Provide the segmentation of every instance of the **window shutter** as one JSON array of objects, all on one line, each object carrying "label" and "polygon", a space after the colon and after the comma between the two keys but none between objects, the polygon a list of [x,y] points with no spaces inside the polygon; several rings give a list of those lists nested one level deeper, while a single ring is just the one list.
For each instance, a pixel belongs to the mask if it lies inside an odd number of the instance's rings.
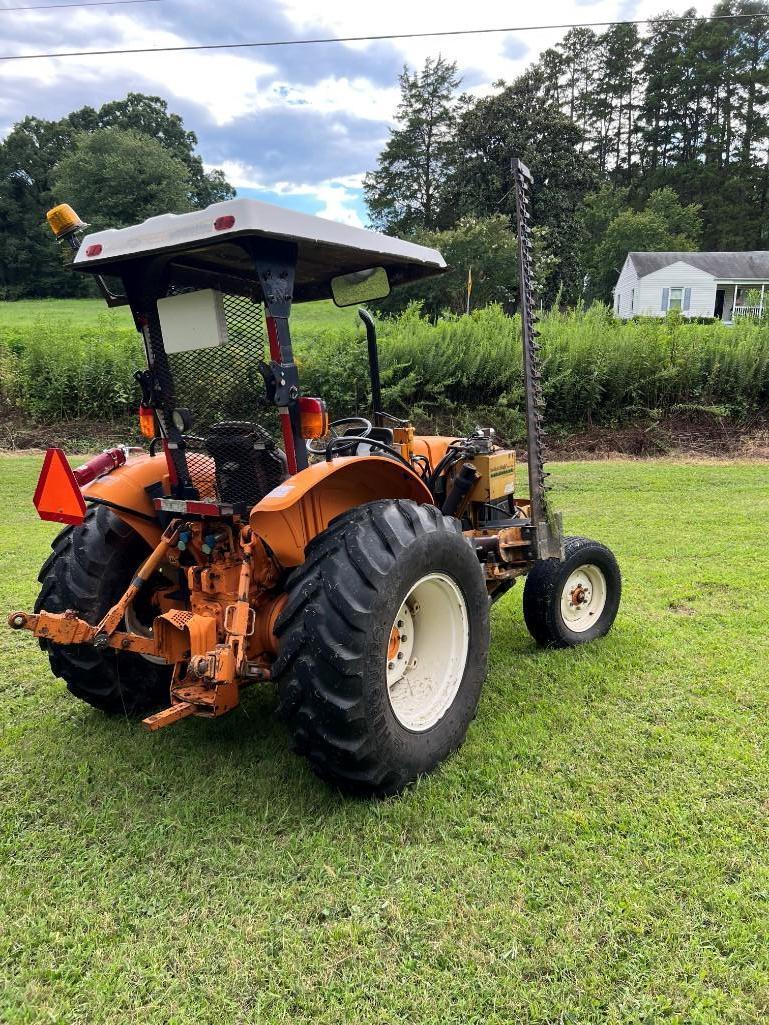
[{"label": "window shutter", "polygon": [[691,301],[691,287],[687,287],[684,291],[683,304],[683,311],[687,313],[690,309]]},{"label": "window shutter", "polygon": [[663,312],[667,312],[669,303],[669,288],[665,287],[662,291],[661,309]]}]

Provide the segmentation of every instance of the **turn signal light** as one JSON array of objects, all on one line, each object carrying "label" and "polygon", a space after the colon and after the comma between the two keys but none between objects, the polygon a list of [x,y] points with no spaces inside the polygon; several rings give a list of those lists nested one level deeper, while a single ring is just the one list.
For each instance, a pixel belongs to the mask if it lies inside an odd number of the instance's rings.
[{"label": "turn signal light", "polygon": [[56,238],[60,238],[76,230],[83,228],[88,226],[78,216],[71,206],[67,204],[60,204],[48,211],[46,215],[48,223]]},{"label": "turn signal light", "polygon": [[155,416],[152,408],[144,405],[140,405],[139,410],[139,425],[142,436],[151,439],[156,436],[155,421]]},{"label": "turn signal light", "polygon": [[329,426],[328,415],[325,402],[321,398],[301,397],[299,401],[299,408],[302,432],[302,438],[307,439],[315,439],[323,437],[328,433]]}]

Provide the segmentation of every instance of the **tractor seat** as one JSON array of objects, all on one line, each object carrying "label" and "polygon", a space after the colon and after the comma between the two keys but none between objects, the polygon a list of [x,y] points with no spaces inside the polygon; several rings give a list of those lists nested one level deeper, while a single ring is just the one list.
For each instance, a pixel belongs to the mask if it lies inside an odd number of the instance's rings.
[{"label": "tractor seat", "polygon": [[372,439],[391,445],[393,444],[394,436],[392,428],[382,427],[373,427],[369,435]]}]

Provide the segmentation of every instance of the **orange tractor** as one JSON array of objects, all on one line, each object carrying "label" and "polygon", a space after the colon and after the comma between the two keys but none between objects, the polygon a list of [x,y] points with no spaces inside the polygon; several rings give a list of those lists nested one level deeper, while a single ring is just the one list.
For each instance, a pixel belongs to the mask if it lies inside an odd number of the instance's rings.
[{"label": "orange tractor", "polygon": [[389,795],[432,768],[461,744],[477,706],[487,667],[490,604],[525,574],[524,615],[531,634],[541,645],[570,646],[605,635],[614,620],[620,599],[620,575],[612,552],[592,540],[561,537],[559,520],[547,512],[540,438],[539,366],[531,306],[528,171],[516,162],[529,490],[525,498],[517,492],[515,452],[498,444],[492,429],[479,429],[466,438],[424,436],[382,409],[375,325],[365,308],[372,411],[330,423],[323,400],[302,395],[288,324],[292,303],[333,297],[339,306],[377,300],[393,286],[445,270],[440,253],[408,242],[240,198],[195,213],[157,216],[137,226],[82,236],[84,225],[68,206],[48,213],[53,231],[74,250],[73,269],[94,275],[109,305],[129,305],[146,351],[147,367],[136,374],[141,393],[140,420],[149,451],[114,448],[73,470],[60,450],[49,449],[34,500],[41,517],[66,523],[40,573],[42,588],[33,614],[12,612],[9,626],[32,631],[73,694],[108,713],[140,713],[152,732],[189,716],[217,717],[237,707],[243,686],[273,680],[296,748],[322,778],[352,793]]}]

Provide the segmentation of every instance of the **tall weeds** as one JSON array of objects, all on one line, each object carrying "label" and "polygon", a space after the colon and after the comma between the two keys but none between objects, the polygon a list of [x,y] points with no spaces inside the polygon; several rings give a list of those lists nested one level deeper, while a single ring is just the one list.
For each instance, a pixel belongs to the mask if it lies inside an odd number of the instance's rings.
[{"label": "tall weeds", "polygon": [[[769,326],[747,321],[728,327],[718,324],[689,324],[676,317],[619,323],[605,306],[545,314],[540,324],[548,422],[567,428],[612,423],[688,407],[712,407],[736,417],[769,410]],[[509,436],[520,436],[522,401],[520,323],[495,306],[431,323],[413,305],[396,319],[381,321],[379,333],[384,402],[391,413],[415,418],[421,426],[453,432],[482,421],[493,424]],[[139,337],[106,314],[95,328],[54,327],[41,320],[31,328],[0,328],[0,403],[42,421],[119,417],[138,401],[132,373],[145,362]],[[362,332],[328,327],[318,332],[296,334],[295,345],[304,392],[324,396],[334,417],[365,409],[369,401],[365,343]],[[239,396],[243,385],[231,382]]]}]

